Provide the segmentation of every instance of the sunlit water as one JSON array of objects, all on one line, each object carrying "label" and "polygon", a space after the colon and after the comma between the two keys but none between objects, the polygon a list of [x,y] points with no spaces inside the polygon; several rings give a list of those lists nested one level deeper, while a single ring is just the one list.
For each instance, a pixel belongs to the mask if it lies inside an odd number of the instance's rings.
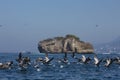
[{"label": "sunlit water", "polygon": [[[18,53],[1,53],[0,56],[0,62],[11,61],[11,60],[14,61],[14,65],[13,65],[12,69],[1,69],[0,72],[0,80],[120,80],[120,65],[114,64],[110,65],[108,68],[104,66],[104,62],[101,63],[99,67],[96,67],[93,63],[93,61],[87,64],[78,63],[77,60],[71,58],[71,54],[68,55],[68,58],[70,62],[67,64],[58,62],[58,58],[63,58],[64,55],[62,54],[50,54],[49,57],[54,57],[54,60],[49,65],[39,64],[40,68],[37,69],[33,67],[33,64],[26,69],[24,70],[20,70],[18,66],[17,67],[17,62],[14,60],[18,57]],[[31,58],[32,64],[34,60],[39,57],[44,57],[44,54],[23,54],[23,56],[28,56]],[[111,57],[120,56],[119,54],[99,54],[98,57],[101,58]],[[81,58],[81,54],[77,54],[76,56],[80,58]],[[89,57],[93,58],[93,55],[87,55],[85,56],[91,56]]]}]

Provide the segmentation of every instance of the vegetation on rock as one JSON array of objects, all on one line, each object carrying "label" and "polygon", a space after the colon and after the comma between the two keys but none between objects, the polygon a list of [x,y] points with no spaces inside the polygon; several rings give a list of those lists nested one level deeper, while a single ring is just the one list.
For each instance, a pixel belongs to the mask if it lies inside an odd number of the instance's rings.
[{"label": "vegetation on rock", "polygon": [[38,47],[39,51],[43,53],[49,52],[50,53],[61,53],[65,52],[70,53],[76,52],[77,53],[93,53],[94,51],[92,44],[91,44],[87,42],[87,43],[83,41],[80,41],[80,40],[77,36],[69,34],[64,37],[56,37],[52,39],[50,38],[39,42]]}]

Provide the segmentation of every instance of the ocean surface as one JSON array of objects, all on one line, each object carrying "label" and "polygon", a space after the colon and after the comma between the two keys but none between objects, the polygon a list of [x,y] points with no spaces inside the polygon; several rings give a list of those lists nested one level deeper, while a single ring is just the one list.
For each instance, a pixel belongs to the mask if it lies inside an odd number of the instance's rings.
[{"label": "ocean surface", "polygon": [[[31,65],[27,68],[24,70],[19,69],[19,66],[17,65],[16,58],[18,58],[18,53],[0,53],[0,62],[13,61],[14,63],[11,69],[0,69],[0,80],[120,80],[120,65],[112,63],[109,67],[105,67],[104,64],[104,62],[101,63],[99,67],[96,67],[93,63],[93,61],[87,64],[80,63],[75,59],[72,58],[70,53],[68,56],[69,62],[67,64],[58,62],[58,60],[64,57],[64,54],[49,54],[49,58],[54,57],[53,61],[48,65],[45,65],[41,63],[39,64],[39,68],[37,69],[33,67],[33,64],[35,60],[39,57],[43,57],[44,59],[44,54],[30,53],[32,54],[23,54],[23,56],[29,56],[31,60]],[[102,59],[109,57],[114,58],[112,57],[120,56],[120,54],[97,54],[98,58],[104,58]],[[88,57],[93,58],[93,54],[87,54],[84,56],[90,56]],[[81,54],[76,54],[77,57],[81,58]]]}]

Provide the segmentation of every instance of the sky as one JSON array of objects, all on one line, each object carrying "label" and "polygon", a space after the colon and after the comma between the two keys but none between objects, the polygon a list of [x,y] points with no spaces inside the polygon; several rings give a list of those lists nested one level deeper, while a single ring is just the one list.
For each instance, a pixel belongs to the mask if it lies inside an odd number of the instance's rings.
[{"label": "sky", "polygon": [[64,36],[67,34],[72,34],[78,36],[82,41],[89,42],[93,44],[96,44],[103,43],[111,41],[120,36],[120,0],[0,0],[0,52],[14,52],[27,51],[38,52],[37,46],[39,41],[49,38],[52,38],[58,36]]}]

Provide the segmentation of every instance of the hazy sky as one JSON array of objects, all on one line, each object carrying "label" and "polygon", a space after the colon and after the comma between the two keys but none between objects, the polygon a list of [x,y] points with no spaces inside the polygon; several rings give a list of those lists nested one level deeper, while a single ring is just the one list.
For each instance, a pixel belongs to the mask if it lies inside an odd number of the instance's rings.
[{"label": "hazy sky", "polygon": [[58,36],[64,36],[67,34],[74,34],[80,38],[81,40],[89,42],[95,44],[106,42],[108,42],[120,36],[120,0],[0,0],[0,52],[11,52],[28,51],[32,51],[36,52],[38,51],[37,46],[38,42],[41,40]]}]

